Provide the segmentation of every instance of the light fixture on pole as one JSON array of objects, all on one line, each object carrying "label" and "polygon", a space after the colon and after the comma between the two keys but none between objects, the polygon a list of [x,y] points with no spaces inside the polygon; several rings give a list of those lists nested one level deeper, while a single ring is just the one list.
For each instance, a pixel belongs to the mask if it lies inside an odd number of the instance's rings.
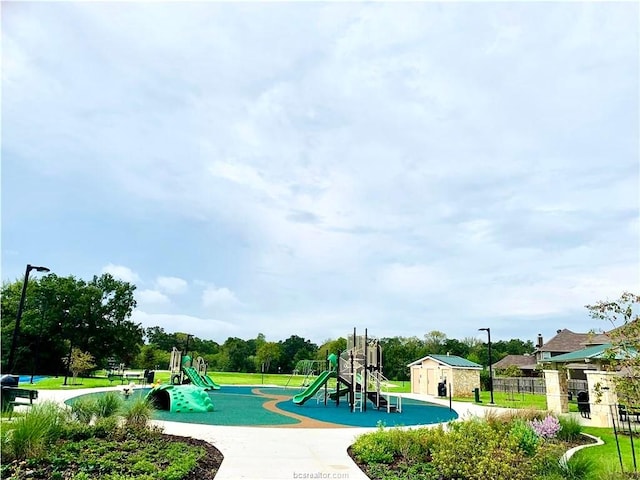
[{"label": "light fixture on pole", "polygon": [[490,379],[489,377],[490,397],[490,404],[494,404],[493,380],[492,371],[492,348],[491,341],[490,328],[479,328],[478,331],[486,331],[488,335],[488,353],[489,373]]},{"label": "light fixture on pole", "polygon": [[34,266],[27,263],[23,284],[22,290],[15,323],[10,351],[7,363],[7,368],[10,373],[15,365],[15,354],[17,346],[20,328],[20,324],[24,306],[29,275],[32,270],[36,270],[38,272],[50,272],[49,268],[41,266]]}]

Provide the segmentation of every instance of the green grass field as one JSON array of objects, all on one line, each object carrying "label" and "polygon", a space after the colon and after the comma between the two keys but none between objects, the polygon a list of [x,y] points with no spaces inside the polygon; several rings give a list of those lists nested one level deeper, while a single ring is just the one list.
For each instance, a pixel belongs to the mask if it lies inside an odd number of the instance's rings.
[{"label": "green grass field", "polygon": [[[301,388],[305,377],[299,375],[279,374],[244,373],[228,372],[209,372],[208,374],[213,380],[222,385],[271,385]],[[67,380],[67,386],[63,386],[64,377],[49,377],[41,380],[32,385],[27,383],[21,383],[19,387],[42,390],[95,388],[121,385],[120,379],[109,381],[105,372],[98,372],[97,376],[84,378],[76,378],[75,382],[70,376]],[[396,381],[388,390],[397,393],[410,392],[410,382]],[[170,371],[156,371],[154,380],[163,383],[170,383]]]},{"label": "green grass field", "polygon": [[[575,454],[578,457],[589,458],[594,464],[593,473],[585,480],[598,480],[622,478],[622,477],[614,474],[621,472],[617,448],[614,434],[611,428],[606,428],[584,427],[583,432],[599,437],[605,442],[605,445],[587,448],[580,451]],[[633,462],[630,436],[618,436],[623,464],[625,472],[633,472]],[[636,455],[636,460],[640,467],[640,437],[635,436],[633,437]]]},{"label": "green grass field", "polygon": [[[497,407],[545,410],[547,409],[546,396],[526,393],[518,394],[509,394],[502,392],[494,392],[494,402]],[[489,391],[480,391],[480,399],[483,405],[488,405],[491,399]],[[474,396],[468,397],[454,397],[453,400],[463,402],[474,402]]]}]

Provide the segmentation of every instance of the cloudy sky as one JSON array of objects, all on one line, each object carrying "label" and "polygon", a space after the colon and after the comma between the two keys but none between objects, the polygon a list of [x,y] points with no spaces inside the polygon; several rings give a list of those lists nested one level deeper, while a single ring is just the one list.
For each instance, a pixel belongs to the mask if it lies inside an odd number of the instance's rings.
[{"label": "cloudy sky", "polygon": [[439,329],[452,338],[480,336],[479,327],[491,327],[492,339],[551,337],[559,327],[579,331],[607,327],[589,318],[583,305],[639,289],[639,7],[637,3],[213,3],[2,3],[2,280],[21,279],[26,264],[47,265],[55,274],[88,278],[106,271],[137,285],[135,321],[222,342],[229,336],[281,340],[294,333],[319,342],[367,327],[374,336],[412,336]]}]

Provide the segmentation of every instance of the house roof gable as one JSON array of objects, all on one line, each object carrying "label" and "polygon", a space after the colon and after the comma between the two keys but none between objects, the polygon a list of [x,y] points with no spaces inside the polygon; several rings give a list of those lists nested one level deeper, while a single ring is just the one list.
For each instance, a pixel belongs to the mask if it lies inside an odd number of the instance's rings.
[{"label": "house roof gable", "polygon": [[538,351],[555,352],[568,353],[583,349],[587,345],[593,345],[595,341],[605,341],[604,343],[609,342],[608,338],[602,335],[595,335],[591,333],[576,333],[567,329],[559,330],[556,335],[537,349]]},{"label": "house roof gable", "polygon": [[492,365],[492,368],[503,369],[508,367],[514,365],[522,369],[536,369],[536,358],[531,355],[508,355]]}]

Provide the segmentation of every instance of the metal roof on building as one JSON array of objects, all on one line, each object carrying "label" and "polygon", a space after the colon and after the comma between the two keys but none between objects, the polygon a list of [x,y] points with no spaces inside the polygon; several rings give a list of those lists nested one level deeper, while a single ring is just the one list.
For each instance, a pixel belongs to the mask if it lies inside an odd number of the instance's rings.
[{"label": "metal roof on building", "polygon": [[432,359],[439,363],[447,365],[456,368],[464,368],[483,369],[482,365],[476,363],[461,357],[454,355],[442,355],[435,354],[431,355],[428,355],[407,365],[410,367],[420,364],[427,359]]}]

